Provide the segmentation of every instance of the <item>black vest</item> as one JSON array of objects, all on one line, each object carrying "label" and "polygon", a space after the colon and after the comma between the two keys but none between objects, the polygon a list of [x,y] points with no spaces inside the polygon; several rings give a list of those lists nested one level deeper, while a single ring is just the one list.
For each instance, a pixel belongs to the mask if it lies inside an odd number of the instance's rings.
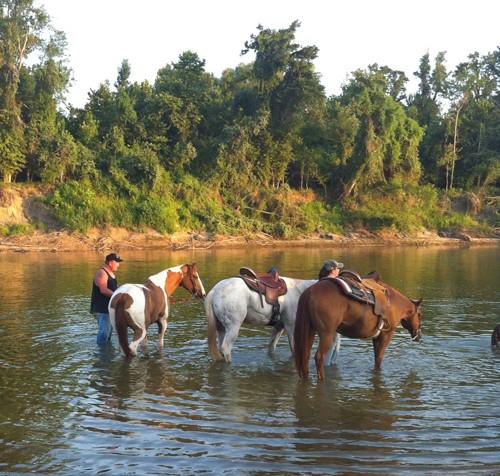
[{"label": "black vest", "polygon": [[[108,306],[110,299],[110,297],[103,295],[98,287],[93,280],[92,286],[91,305],[90,309],[92,313],[108,313]],[[111,277],[107,271],[103,268],[102,268],[108,276],[107,284],[107,288],[113,291],[117,289],[118,285],[116,277],[115,278]]]}]

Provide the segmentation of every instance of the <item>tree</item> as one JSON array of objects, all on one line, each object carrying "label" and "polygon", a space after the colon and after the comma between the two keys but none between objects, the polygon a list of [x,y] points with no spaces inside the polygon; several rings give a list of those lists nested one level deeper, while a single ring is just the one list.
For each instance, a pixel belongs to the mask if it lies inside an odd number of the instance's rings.
[{"label": "tree", "polygon": [[3,182],[10,183],[14,174],[15,174],[21,170],[25,161],[25,157],[23,153],[23,139],[18,129],[12,129],[8,127],[11,118],[5,114],[0,114],[0,173],[2,176]]},{"label": "tree", "polygon": [[11,121],[21,122],[19,105],[16,98],[22,66],[30,54],[43,47],[42,36],[49,26],[49,19],[44,9],[35,7],[33,0],[0,0],[0,109],[11,116]]},{"label": "tree", "polygon": [[167,137],[167,147],[163,147],[162,154],[166,162],[178,172],[185,170],[190,170],[191,166],[198,154],[198,147],[204,147],[200,138],[200,131],[211,129],[211,120],[209,116],[212,110],[213,99],[215,95],[214,80],[213,76],[205,71],[205,60],[200,59],[198,55],[191,51],[186,51],[179,56],[179,60],[159,70],[154,86],[154,93],[153,105],[155,112],[165,123],[161,126],[166,130],[162,135]]},{"label": "tree", "polygon": [[424,136],[419,148],[419,154],[426,180],[438,184],[438,168],[440,163],[449,159],[449,153],[445,151],[445,143],[446,125],[443,120],[441,109],[442,101],[449,100],[450,88],[450,82],[445,63],[445,52],[440,52],[435,56],[434,69],[431,65],[428,52],[420,58],[419,70],[413,73],[419,80],[419,88],[416,94],[409,98],[408,114],[417,121],[420,126],[424,128]]},{"label": "tree", "polygon": [[115,87],[119,90],[121,88],[127,88],[129,85],[129,80],[131,72],[131,67],[129,61],[126,59],[124,59],[119,67],[118,72],[117,79],[115,83]]},{"label": "tree", "polygon": [[381,68],[373,64],[367,71],[360,70],[353,72],[353,78],[343,89],[339,105],[346,111],[342,114],[346,117],[354,115],[355,119],[348,122],[351,129],[350,137],[354,137],[354,141],[350,144],[351,156],[343,156],[343,161],[330,173],[342,183],[341,196],[346,198],[356,192],[361,193],[368,188],[396,180],[401,180],[407,183],[417,183],[421,170],[418,155],[418,147],[422,137],[423,131],[414,120],[407,116],[403,107],[395,98],[393,87],[393,79],[397,76],[386,67]]},{"label": "tree", "polygon": [[[43,8],[34,6],[34,0],[0,0],[0,111],[2,115],[4,151],[10,150],[12,161],[16,163],[15,172],[19,172],[27,164],[24,176],[29,179],[38,173],[41,156],[47,143],[54,139],[43,134],[56,128],[47,122],[56,121],[58,103],[63,99],[63,94],[69,79],[69,71],[65,65],[64,51],[66,46],[64,34],[51,28],[50,19]],[[40,62],[27,67],[26,63],[35,53],[39,53]],[[10,177],[13,173],[8,173],[4,178]]]},{"label": "tree", "polygon": [[500,52],[498,51],[481,56],[477,52],[468,56],[468,60],[459,64],[453,74],[452,104],[450,110],[454,127],[449,135],[448,142],[452,143],[455,151],[455,161],[451,164],[449,188],[456,186],[465,187],[475,184],[481,187],[483,183],[491,183],[492,179],[496,174],[495,162],[499,157],[500,141],[498,137],[500,112]]},{"label": "tree", "polygon": [[318,53],[318,48],[314,46],[302,47],[295,43],[295,33],[301,22],[296,20],[288,28],[279,30],[264,29],[260,24],[257,28],[260,33],[251,35],[251,40],[245,42],[245,48],[241,54],[246,54],[251,51],[255,52],[256,57],[253,66],[253,73],[258,85],[258,91],[262,98],[262,104],[270,113],[270,125],[273,136],[279,139],[284,137],[299,126],[295,121],[299,118],[304,108],[313,106],[316,101],[324,102],[324,89],[315,70],[313,62]]}]

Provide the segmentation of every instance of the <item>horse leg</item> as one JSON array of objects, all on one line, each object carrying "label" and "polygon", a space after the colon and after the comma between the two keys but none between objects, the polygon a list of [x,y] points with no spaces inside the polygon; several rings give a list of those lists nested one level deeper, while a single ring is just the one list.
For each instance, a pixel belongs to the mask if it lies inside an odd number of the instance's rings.
[{"label": "horse leg", "polygon": [[381,364],[384,357],[385,351],[391,340],[393,336],[395,331],[388,332],[383,332],[376,338],[372,340],[374,350],[374,354],[375,360],[374,370],[379,371],[381,368]]},{"label": "horse leg", "polygon": [[145,329],[141,327],[137,326],[135,327],[134,328],[134,334],[132,340],[130,344],[130,349],[134,355],[137,355],[137,351],[138,347],[141,343],[146,337],[147,333]]},{"label": "horse leg", "polygon": [[271,355],[275,350],[279,340],[282,335],[284,331],[284,326],[282,322],[278,321],[273,327],[271,337],[268,348],[268,351]]},{"label": "horse leg", "polygon": [[[218,321],[215,323],[217,324],[216,328],[217,346],[219,353],[221,353],[221,348],[226,334],[226,330],[224,326]],[[219,358],[216,360],[222,360],[223,358],[222,353]]]},{"label": "horse leg", "polygon": [[232,358],[231,356],[231,352],[234,342],[238,335],[239,331],[239,327],[234,327],[230,329],[226,329],[220,348],[221,353],[227,363],[231,363]]},{"label": "horse leg", "polygon": [[340,348],[341,340],[341,335],[337,333],[336,332],[335,339],[335,340],[326,357],[326,365],[329,366],[333,364],[336,360],[338,356]]},{"label": "horse leg", "polygon": [[158,325],[158,329],[159,347],[161,350],[164,346],[164,336],[166,332],[167,328],[167,318],[164,316],[157,321]]},{"label": "horse leg", "polygon": [[294,356],[295,347],[294,342],[294,328],[295,322],[291,323],[287,322],[285,325],[285,329],[287,333],[288,341],[292,357]]},{"label": "horse leg", "polygon": [[317,374],[319,380],[324,380],[324,366],[323,364],[325,355],[327,355],[330,349],[333,345],[333,341],[335,333],[325,333],[320,335],[320,339],[317,350],[315,355],[315,359]]}]

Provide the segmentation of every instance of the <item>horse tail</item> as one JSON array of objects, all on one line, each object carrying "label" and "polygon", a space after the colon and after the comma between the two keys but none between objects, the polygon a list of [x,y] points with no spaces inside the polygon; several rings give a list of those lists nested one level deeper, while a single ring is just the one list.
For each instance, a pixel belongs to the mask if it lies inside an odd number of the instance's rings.
[{"label": "horse tail", "polygon": [[294,354],[295,364],[301,378],[307,378],[309,374],[309,362],[311,350],[313,344],[315,333],[310,319],[308,307],[309,303],[309,288],[300,296],[298,304],[294,332],[294,341],[295,349]]},{"label": "horse tail", "polygon": [[213,292],[209,292],[205,299],[205,308],[207,319],[207,332],[209,353],[215,361],[224,359],[219,351],[217,345],[216,338],[217,340],[217,322],[215,314],[213,310]]},{"label": "horse tail", "polygon": [[115,310],[115,323],[119,344],[126,358],[130,358],[134,356],[134,354],[130,348],[128,340],[127,312],[126,308],[132,303],[129,295],[125,294],[119,294],[111,301],[111,305]]}]

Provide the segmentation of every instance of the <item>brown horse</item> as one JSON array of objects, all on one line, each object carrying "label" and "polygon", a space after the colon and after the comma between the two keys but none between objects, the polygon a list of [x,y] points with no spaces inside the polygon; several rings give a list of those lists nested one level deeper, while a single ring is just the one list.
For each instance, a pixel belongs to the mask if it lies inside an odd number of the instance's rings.
[{"label": "brown horse", "polygon": [[375,369],[379,371],[383,359],[385,350],[390,342],[399,324],[409,331],[413,340],[419,341],[421,337],[420,324],[421,315],[420,310],[421,301],[411,300],[395,289],[382,282],[378,282],[385,290],[385,300],[383,307],[383,317],[376,315],[372,305],[353,300],[346,296],[334,279],[324,278],[304,291],[299,300],[294,333],[295,351],[295,363],[301,377],[307,379],[309,372],[309,359],[315,335],[319,333],[319,343],[315,358],[318,379],[324,379],[324,371],[323,362],[325,356],[332,345],[336,332],[350,338],[371,338],[373,343],[375,359]]},{"label": "brown horse", "polygon": [[[163,341],[166,330],[169,313],[169,304],[168,300],[180,285],[194,296],[204,299],[205,291],[195,263],[181,265],[166,269],[154,275],[150,276],[144,285],[134,284],[124,284],[115,291],[111,297],[109,307],[110,321],[117,334],[120,346],[125,356],[129,358],[137,355],[137,349],[140,344],[146,345],[147,329],[154,321],[158,324],[159,334],[159,347],[163,348]],[[128,326],[135,332],[132,341],[129,346],[127,332]]]}]

